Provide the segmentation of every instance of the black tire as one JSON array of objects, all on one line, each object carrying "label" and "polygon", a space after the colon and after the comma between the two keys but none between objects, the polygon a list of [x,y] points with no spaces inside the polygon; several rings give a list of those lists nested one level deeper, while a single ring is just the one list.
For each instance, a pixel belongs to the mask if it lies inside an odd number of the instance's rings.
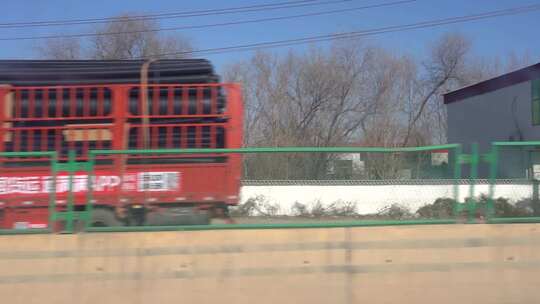
[{"label": "black tire", "polygon": [[156,212],[150,212],[146,218],[145,225],[152,226],[171,226],[194,225],[206,225],[210,224],[210,216],[209,212],[205,211],[199,211],[192,208],[188,209],[187,208],[181,212],[163,212],[160,213]]},{"label": "black tire", "polygon": [[111,210],[101,208],[97,208],[92,210],[91,228],[92,227],[114,227],[123,226],[122,222],[117,219],[113,211]]}]

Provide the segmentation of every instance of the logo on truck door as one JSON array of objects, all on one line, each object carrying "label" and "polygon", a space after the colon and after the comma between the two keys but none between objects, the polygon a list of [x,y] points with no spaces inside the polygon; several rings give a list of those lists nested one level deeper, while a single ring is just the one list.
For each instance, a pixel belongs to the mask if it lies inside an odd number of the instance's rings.
[{"label": "logo on truck door", "polygon": [[[129,172],[124,175],[123,179],[116,175],[112,175],[98,172],[97,176],[93,177],[92,186],[94,192],[111,192],[121,190],[125,191],[142,192],[150,191],[154,192],[165,191],[178,191],[180,188],[180,172]],[[50,193],[53,187],[53,180],[51,176],[0,176],[0,195],[11,194],[29,194]],[[84,174],[73,174],[72,188],[73,192],[86,192],[88,187],[88,175]],[[56,193],[64,193],[69,191],[69,177],[66,175],[58,175],[56,179]]]},{"label": "logo on truck door", "polygon": [[137,173],[138,188],[137,186],[138,191],[164,191],[177,190],[179,182],[178,177],[178,172],[141,172],[143,173]]}]

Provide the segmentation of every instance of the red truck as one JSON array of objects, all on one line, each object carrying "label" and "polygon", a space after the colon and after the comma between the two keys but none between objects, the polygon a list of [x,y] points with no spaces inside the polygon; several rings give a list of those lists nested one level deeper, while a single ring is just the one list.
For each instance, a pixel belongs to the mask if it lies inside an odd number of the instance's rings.
[{"label": "red truck", "polygon": [[[0,152],[23,152],[56,151],[60,165],[67,163],[70,156],[81,164],[87,162],[90,150],[233,148],[241,148],[243,112],[241,89],[237,84],[218,83],[212,73],[190,72],[188,66],[200,67],[201,63],[184,60],[169,60],[148,71],[148,82],[141,84],[138,76],[143,62],[35,62],[19,61],[9,63],[16,68],[2,72],[3,63],[0,61],[0,81],[6,84],[0,88],[0,100],[4,101],[0,113]],[[95,155],[94,175],[84,170],[72,173],[72,183],[70,188],[68,173],[61,170],[56,175],[55,212],[66,210],[68,199],[72,198],[74,211],[85,211],[88,192],[88,177],[92,178],[92,210],[91,225],[99,226],[207,224],[213,216],[226,216],[228,206],[238,204],[242,169],[241,156],[237,154],[170,154]],[[49,224],[49,200],[53,183],[52,168],[46,158],[34,156],[2,158],[0,177],[0,224],[2,228],[46,228]]]}]

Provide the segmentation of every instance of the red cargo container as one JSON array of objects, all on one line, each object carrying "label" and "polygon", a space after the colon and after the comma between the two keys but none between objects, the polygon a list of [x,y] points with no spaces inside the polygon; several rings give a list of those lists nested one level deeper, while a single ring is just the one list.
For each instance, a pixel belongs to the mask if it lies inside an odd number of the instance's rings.
[{"label": "red cargo container", "polygon": [[[147,97],[141,96],[141,85],[89,85],[34,87],[0,87],[0,99],[5,103],[0,112],[0,152],[57,151],[60,163],[67,162],[70,150],[79,162],[86,162],[89,150],[162,149],[210,148],[240,148],[242,143],[242,100],[240,87],[235,84],[153,84],[147,85]],[[96,157],[92,196],[94,209],[92,223],[99,226],[126,225],[167,225],[197,223],[207,223],[209,216],[226,215],[227,207],[238,203],[241,174],[241,156],[237,154],[199,154],[195,155],[166,154],[162,155],[101,155]],[[48,207],[51,182],[51,169],[46,159],[34,157],[2,159],[0,179],[0,223],[3,228],[25,227],[42,229],[48,222]],[[86,203],[88,172],[81,171],[74,174],[72,188],[75,211],[83,211]],[[56,184],[56,211],[64,210],[69,193],[67,172],[58,172]]]}]

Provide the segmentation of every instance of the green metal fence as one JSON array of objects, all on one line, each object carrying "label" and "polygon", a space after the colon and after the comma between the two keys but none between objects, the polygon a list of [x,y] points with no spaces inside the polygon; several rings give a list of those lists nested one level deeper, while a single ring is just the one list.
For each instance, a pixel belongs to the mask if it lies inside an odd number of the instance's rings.
[{"label": "green metal fence", "polygon": [[486,200],[486,212],[490,223],[540,222],[540,205],[539,192],[540,170],[540,141],[529,141],[527,142],[496,142],[492,143],[491,150],[488,155],[489,163],[489,193]]},{"label": "green metal fence", "polygon": [[[90,151],[88,162],[77,161],[72,151],[68,161],[58,162],[56,152],[42,152],[0,153],[3,170],[11,170],[7,163],[15,164],[29,158],[41,158],[49,161],[52,183],[48,198],[48,228],[36,229],[1,229],[0,234],[14,234],[86,231],[90,232],[186,230],[311,228],[399,225],[411,225],[489,222],[494,223],[540,222],[539,180],[540,176],[540,142],[494,142],[489,153],[481,154],[477,145],[471,145],[471,153],[465,154],[459,144],[419,147],[389,148],[365,147],[306,147],[214,149],[107,150]],[[291,209],[283,215],[275,206],[275,202],[246,190],[239,206],[230,209],[237,224],[213,222],[209,225],[154,225],[143,223],[105,227],[92,227],[91,223],[96,214],[94,207],[94,177],[108,159],[123,157],[129,167],[132,157],[167,156],[179,160],[193,156],[223,159],[233,155],[242,155],[244,189],[269,189],[297,195],[299,191],[305,191],[306,201],[299,200],[287,206]],[[86,202],[85,206],[76,206],[73,185],[75,172],[88,172]],[[65,204],[60,206],[57,200],[57,175],[60,171],[67,176],[67,190]],[[310,193],[331,188],[335,188],[333,201],[321,202],[309,201]],[[486,184],[482,179],[485,168],[490,175]],[[352,191],[361,191],[351,200]],[[462,176],[466,165],[469,169],[466,176]]]},{"label": "green metal fence", "polygon": [[[24,229],[0,229],[0,235],[13,234],[35,234],[50,233],[54,230],[53,227],[56,220],[54,207],[56,202],[56,176],[58,168],[57,153],[55,152],[0,152],[0,173],[9,172],[13,174],[19,170],[16,169],[23,167],[27,167],[30,159],[34,160],[38,159],[40,161],[49,163],[49,169],[51,190],[48,195],[48,220],[45,228],[32,228],[24,227]],[[5,208],[17,208],[17,206],[10,206],[8,202],[4,202],[3,209],[0,210],[0,216],[5,216]],[[7,182],[3,182],[6,184],[3,191],[8,192]]]},{"label": "green metal fence", "polygon": [[[316,181],[320,188],[328,184],[339,185],[363,185],[370,188],[376,188],[393,195],[392,199],[377,201],[381,208],[368,214],[359,214],[355,212],[351,201],[340,200],[338,193],[334,201],[327,206],[317,205],[321,202],[308,202],[302,206],[301,201],[294,205],[300,213],[295,216],[274,214],[260,214],[260,206],[273,210],[269,204],[259,197],[245,198],[240,206],[232,210],[234,214],[238,214],[238,224],[212,224],[204,226],[145,226],[90,227],[90,223],[94,213],[92,184],[88,185],[89,191],[85,210],[72,218],[85,221],[85,230],[94,232],[111,231],[201,230],[216,229],[233,229],[304,228],[391,225],[443,224],[454,223],[467,212],[466,204],[460,202],[461,165],[470,161],[471,157],[464,157],[458,144],[436,146],[395,148],[351,147],[297,147],[275,148],[209,149],[171,149],[149,150],[99,150],[90,152],[88,163],[84,164],[91,176],[95,176],[96,161],[107,156],[124,156],[127,163],[132,156],[145,156],[166,155],[181,158],[191,155],[218,155],[223,156],[242,155],[244,167],[243,178],[251,183],[264,182],[268,184],[285,186],[298,185]],[[443,194],[408,192],[409,197],[399,191],[400,184],[410,188],[416,186],[427,191],[433,191],[426,185],[437,186]],[[244,214],[248,204],[259,211],[258,215]],[[362,161],[362,169],[356,168],[351,160],[356,158]],[[364,207],[369,206],[371,201],[358,197]],[[417,203],[419,196],[429,197],[424,203]]]}]

